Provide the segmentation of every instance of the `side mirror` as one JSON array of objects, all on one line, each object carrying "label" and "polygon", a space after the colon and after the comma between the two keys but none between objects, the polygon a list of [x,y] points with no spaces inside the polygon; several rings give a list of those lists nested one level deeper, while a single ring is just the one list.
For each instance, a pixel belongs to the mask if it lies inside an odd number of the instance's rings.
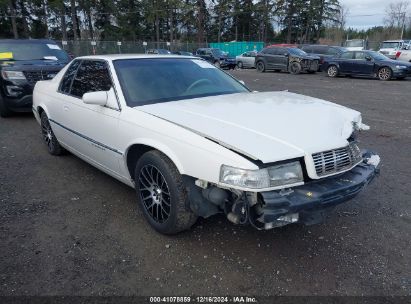
[{"label": "side mirror", "polygon": [[82,98],[82,99],[85,104],[89,104],[96,105],[104,106],[106,105],[108,100],[108,96],[107,91],[99,91],[97,92],[93,92],[85,93]]},{"label": "side mirror", "polygon": [[364,58],[368,61],[372,61],[372,57],[371,56],[367,56]]}]

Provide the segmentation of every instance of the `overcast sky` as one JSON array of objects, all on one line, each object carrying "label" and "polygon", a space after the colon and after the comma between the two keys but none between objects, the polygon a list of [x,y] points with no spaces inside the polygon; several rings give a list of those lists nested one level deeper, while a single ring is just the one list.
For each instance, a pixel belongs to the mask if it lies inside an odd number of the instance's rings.
[{"label": "overcast sky", "polygon": [[382,25],[385,13],[386,8],[390,2],[398,2],[401,0],[340,0],[340,3],[345,6],[349,8],[349,15],[347,19],[347,26],[361,29],[365,29],[374,26]]}]

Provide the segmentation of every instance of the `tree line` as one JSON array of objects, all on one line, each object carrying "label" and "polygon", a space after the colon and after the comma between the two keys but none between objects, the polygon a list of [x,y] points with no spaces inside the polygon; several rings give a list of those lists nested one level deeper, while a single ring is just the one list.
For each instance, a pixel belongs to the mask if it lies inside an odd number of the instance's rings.
[{"label": "tree line", "polygon": [[[102,0],[0,0],[0,38],[50,38],[58,40],[100,40],[194,42],[258,41],[281,41],[291,43],[315,43],[337,31],[341,37],[346,33],[345,26],[347,12],[338,0],[116,0],[112,1]],[[398,26],[395,22],[391,26]]]}]

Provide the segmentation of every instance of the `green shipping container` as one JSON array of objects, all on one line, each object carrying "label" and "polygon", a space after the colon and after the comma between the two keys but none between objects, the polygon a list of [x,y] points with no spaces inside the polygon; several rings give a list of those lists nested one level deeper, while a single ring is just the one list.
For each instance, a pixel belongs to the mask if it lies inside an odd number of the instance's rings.
[{"label": "green shipping container", "polygon": [[262,42],[223,42],[219,43],[210,43],[210,47],[212,48],[216,48],[220,49],[225,52],[228,52],[230,56],[236,56],[241,54],[247,51],[261,51],[264,47],[264,43]]}]

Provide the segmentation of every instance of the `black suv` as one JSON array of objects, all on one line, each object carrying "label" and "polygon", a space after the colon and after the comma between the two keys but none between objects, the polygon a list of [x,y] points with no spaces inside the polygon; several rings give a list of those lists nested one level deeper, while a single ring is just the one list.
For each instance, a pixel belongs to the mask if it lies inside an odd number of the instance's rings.
[{"label": "black suv", "polygon": [[236,66],[236,59],[234,58],[229,57],[223,52],[219,49],[215,48],[201,48],[196,51],[196,56],[202,58],[218,67],[223,68],[234,69]]},{"label": "black suv", "polygon": [[14,112],[30,112],[32,107],[32,95],[34,87],[37,81],[52,79],[70,60],[68,54],[64,51],[52,40],[18,40],[8,39],[6,40],[0,40],[0,116],[5,117],[9,116]]},{"label": "black suv", "polygon": [[255,62],[256,67],[259,72],[264,72],[268,70],[283,71],[287,71],[293,74],[298,74],[304,72],[314,73],[318,71],[319,61],[320,58],[316,56],[310,56],[306,53],[300,49],[293,47],[269,47],[263,49],[259,54],[258,52]]},{"label": "black suv", "polygon": [[168,55],[172,54],[169,50],[165,49],[150,49],[145,53],[150,54],[155,54],[164,55]]},{"label": "black suv", "polygon": [[338,57],[344,52],[348,50],[347,49],[343,47],[336,46],[320,45],[302,45],[298,47],[300,48],[308,54],[310,55],[317,56],[320,58],[319,65],[319,70],[321,70],[321,67],[325,60],[329,58]]}]

